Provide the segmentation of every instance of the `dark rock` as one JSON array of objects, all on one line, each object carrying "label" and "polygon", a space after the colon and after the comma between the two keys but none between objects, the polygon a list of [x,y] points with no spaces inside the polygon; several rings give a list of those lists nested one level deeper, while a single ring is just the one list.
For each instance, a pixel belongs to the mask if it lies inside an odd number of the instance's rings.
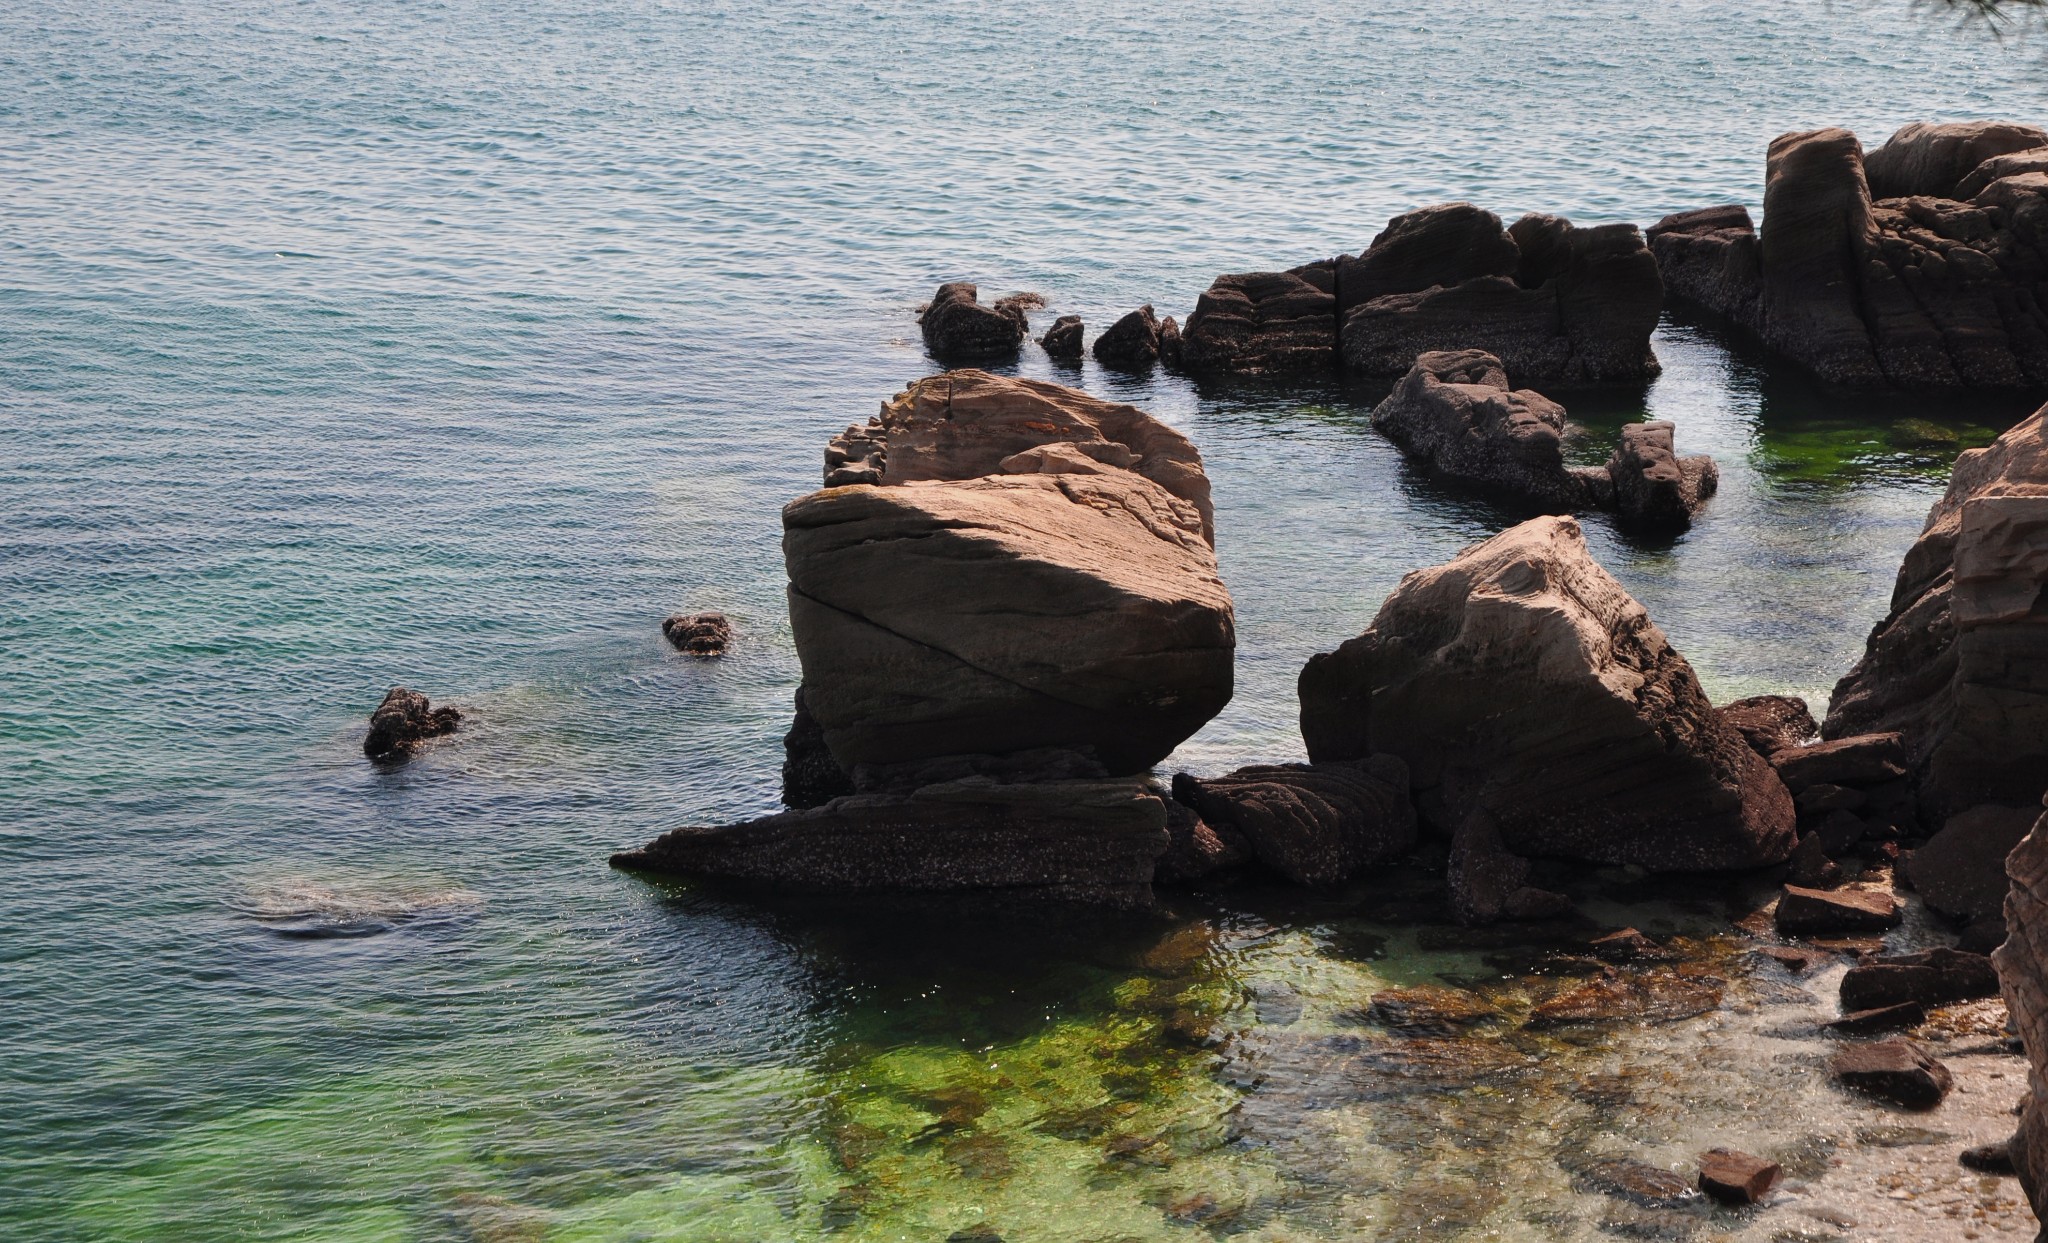
[{"label": "dark rock", "polygon": [[462,714],[453,707],[432,708],[427,696],[403,687],[393,687],[370,716],[369,728],[363,743],[364,753],[374,760],[397,760],[408,756],[419,742],[456,731]]},{"label": "dark rock", "polygon": [[1673,299],[1711,310],[1754,330],[1761,325],[1761,253],[1759,240],[1746,207],[1736,205],[1691,210],[1668,216],[1646,231],[1647,242],[1656,259],[1667,292]]},{"label": "dark rock", "polygon": [[1159,321],[1158,348],[1160,361],[1170,367],[1178,367],[1182,365],[1184,343],[1181,328],[1174,317],[1168,316]]},{"label": "dark rock", "polygon": [[1828,812],[1811,836],[1820,843],[1821,848],[1828,858],[1840,858],[1866,837],[1868,829],[1866,822],[1851,812],[1839,809]]},{"label": "dark rock", "polygon": [[1826,1029],[1837,1034],[1850,1035],[1862,1035],[1909,1029],[1926,1021],[1926,1010],[1919,1002],[1907,1001],[1852,1011],[1821,1025]]},{"label": "dark rock", "polygon": [[910,795],[850,795],[810,810],[794,811],[743,824],[675,829],[641,848],[612,856],[613,866],[770,884],[782,891],[835,891],[994,889],[1023,895],[1136,907],[1148,904],[1155,862],[1167,847],[1165,804],[1136,779],[1010,784],[974,779],[925,787]]},{"label": "dark rock", "polygon": [[1805,701],[1796,696],[1762,695],[1735,701],[1718,710],[1722,718],[1742,735],[1752,748],[1767,759],[1781,750],[1807,743],[1818,737],[1819,729]]},{"label": "dark rock", "polygon": [[2001,1176],[2014,1176],[2017,1172],[2010,1141],[2001,1141],[1967,1148],[1960,1153],[1958,1159],[1963,1166],[1977,1172]]},{"label": "dark rock", "polygon": [[1242,372],[1280,371],[1332,365],[1337,357],[1336,300],[1327,287],[1321,288],[1293,272],[1269,272],[1220,276],[1202,296],[1182,331],[1182,364],[1191,370],[1224,370]]},{"label": "dark rock", "polygon": [[1227,836],[1206,823],[1194,809],[1176,799],[1168,799],[1166,803],[1169,846],[1156,867],[1156,880],[1169,884],[1188,884],[1234,868],[1250,859],[1250,851],[1232,835]]},{"label": "dark rock", "polygon": [[1343,881],[1362,867],[1397,856],[1415,842],[1415,818],[1407,796],[1406,768],[1393,756],[1377,756],[1365,762],[1247,767],[1224,777],[1202,780],[1181,772],[1173,780],[1173,798],[1195,809],[1203,820],[1243,842],[1261,863],[1296,884],[1325,885]]},{"label": "dark rock", "polygon": [[2012,177],[2033,173],[2048,172],[2048,146],[1997,155],[1983,161],[1973,170],[1959,181],[1947,197],[1966,202],[1972,200],[1996,182]]},{"label": "dark rock", "polygon": [[1020,348],[1027,326],[1023,307],[1007,299],[992,307],[978,303],[978,288],[970,282],[954,282],[940,286],[932,301],[921,311],[919,320],[923,339],[930,353],[943,361],[978,361],[1014,357]]},{"label": "dark rock", "polygon": [[1081,316],[1067,315],[1058,318],[1038,341],[1046,354],[1057,361],[1068,362],[1079,362],[1084,352],[1083,334],[1084,326]]},{"label": "dark rock", "polygon": [[1781,779],[1795,794],[1815,785],[1859,786],[1884,782],[1904,775],[1906,752],[1901,736],[1893,732],[1845,737],[1780,751],[1771,757]]},{"label": "dark rock", "polygon": [[1843,872],[1830,856],[1825,843],[1818,834],[1811,834],[1801,839],[1790,860],[1789,884],[1816,889],[1831,889],[1843,881]]},{"label": "dark rock", "polygon": [[1913,853],[1903,869],[1906,878],[1932,909],[1974,922],[2001,919],[2009,886],[2006,873],[2006,858],[2033,826],[2040,808],[1983,805],[1950,817],[1941,830]]},{"label": "dark rock", "polygon": [[1779,901],[1775,918],[1778,931],[1789,936],[1849,932],[1880,931],[1897,926],[1902,916],[1897,901],[1888,893],[1859,890],[1822,891],[1787,884]]},{"label": "dark rock", "polygon": [[1700,1161],[1699,1187],[1706,1194],[1723,1203],[1737,1205],[1761,1204],[1782,1181],[1783,1171],[1779,1164],[1736,1150],[1716,1148],[1702,1154]]},{"label": "dark rock", "polygon": [[1836,687],[1824,731],[1832,738],[1890,730],[1903,734],[1905,765],[1918,777],[1924,810],[1938,819],[1984,803],[2030,806],[2040,798],[2048,775],[2048,611],[2041,603],[2041,584],[2048,581],[2048,407],[2018,423],[1987,449],[1966,451],[1958,458],[1950,485],[1900,569],[1888,616],[1873,630],[1861,660]]},{"label": "dark rock", "polygon": [[799,686],[794,697],[794,718],[783,740],[785,758],[782,770],[782,800],[787,807],[799,810],[816,807],[855,790],[852,779],[831,756],[822,728],[806,709],[803,687]]},{"label": "dark rock", "polygon": [[1989,957],[1944,947],[1910,954],[1884,957],[1851,968],[1841,983],[1841,999],[1844,1010],[1863,1010],[1910,1001],[1933,1006],[1999,995],[1999,977]]},{"label": "dark rock", "polygon": [[1451,203],[1418,209],[1394,218],[1361,255],[1339,259],[1335,265],[1338,316],[1345,316],[1355,307],[1384,295],[1412,293],[1440,286],[1454,286],[1474,277],[1514,277],[1521,260],[1521,252],[1496,215],[1469,203]]},{"label": "dark rock", "polygon": [[1553,512],[1567,513],[1589,506],[1593,498],[1587,483],[1565,466],[1562,445],[1567,425],[1565,409],[1532,390],[1511,391],[1499,360],[1481,350],[1423,353],[1372,415],[1373,426],[1405,452],[1426,462],[1433,472],[1465,484],[1486,488]]},{"label": "dark rock", "polygon": [[1613,486],[1613,506],[1624,521],[1638,526],[1681,530],[1687,527],[1704,503],[1718,489],[1719,471],[1711,458],[1700,454],[1679,459],[1674,450],[1674,424],[1666,419],[1624,425],[1619,443],[1606,467]]},{"label": "dark rock", "polygon": [[1961,181],[1989,159],[2048,146],[2048,132],[2032,126],[1993,121],[1941,124],[1913,122],[1896,130],[1887,142],[1869,153],[1864,162],[1871,196],[1879,200],[1912,196],[1969,197],[1957,192]]},{"label": "dark rock", "polygon": [[730,621],[720,612],[693,613],[670,616],[662,624],[663,634],[676,649],[692,656],[707,657],[722,655],[733,638],[734,631]]},{"label": "dark rock", "polygon": [[1112,773],[1139,772],[1158,761],[1229,701],[1235,624],[1210,543],[1209,486],[1192,443],[1134,407],[1105,402],[1059,385],[959,370],[921,380],[886,405],[871,430],[886,443],[881,486],[830,487],[792,503],[783,511],[792,629],[804,668],[805,700],[839,766],[900,763],[953,754],[996,754],[1050,747],[1092,751]]},{"label": "dark rock", "polygon": [[1544,856],[1676,871],[1752,868],[1785,860],[1794,846],[1792,800],[1768,766],[1709,705],[1693,672],[1635,600],[1591,558],[1575,520],[1544,516],[1468,548],[1449,564],[1411,573],[1385,602],[1367,632],[1309,661],[1300,678],[1303,735],[1312,760],[1321,764],[1389,752],[1407,761],[1421,816],[1463,852],[1494,865],[1497,847],[1511,855]]},{"label": "dark rock", "polygon": [[1588,945],[1589,951],[1596,957],[1611,963],[1627,963],[1668,959],[1671,954],[1635,928],[1624,928],[1594,938]]},{"label": "dark rock", "polygon": [[1948,1069],[1923,1046],[1912,1040],[1897,1039],[1849,1046],[1830,1057],[1829,1066],[1836,1078],[1847,1087],[1918,1110],[1932,1109],[1943,1101],[1954,1081]]},{"label": "dark rock", "polygon": [[1142,370],[1156,364],[1160,355],[1160,325],[1150,304],[1119,319],[1095,340],[1092,351],[1097,361],[1105,366],[1128,370]]},{"label": "dark rock", "polygon": [[1866,791],[1823,783],[1806,787],[1795,796],[1795,803],[1802,815],[1814,814],[1823,815],[1836,811],[1854,812],[1869,801]]},{"label": "dark rock", "polygon": [[2010,885],[2005,914],[2008,937],[1992,956],[2012,1026],[2018,1033],[2030,1064],[2029,1092],[2023,1102],[2018,1130],[2010,1143],[2010,1152],[2019,1177],[2038,1218],[2048,1221],[2048,814],[2044,814],[2030,833],[2009,855],[2006,864]]}]

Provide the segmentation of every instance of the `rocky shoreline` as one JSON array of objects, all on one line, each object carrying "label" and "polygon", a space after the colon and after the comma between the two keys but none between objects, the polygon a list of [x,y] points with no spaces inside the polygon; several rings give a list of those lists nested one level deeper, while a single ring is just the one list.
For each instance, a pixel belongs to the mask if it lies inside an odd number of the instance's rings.
[{"label": "rocky shoreline", "polygon": [[[1762,235],[1739,207],[1680,214],[1647,231],[1530,215],[1512,224],[1467,203],[1400,215],[1364,251],[1283,271],[1220,276],[1182,326],[1142,306],[1095,339],[1098,364],[1244,373],[1330,366],[1400,379],[1371,422],[1446,485],[1496,493],[1540,514],[1406,577],[1366,630],[1307,662],[1297,688],[1308,761],[1162,781],[1150,771],[1230,701],[1236,633],[1200,451],[1146,412],[1056,384],[959,369],[918,380],[825,446],[821,487],[783,510],[791,624],[803,670],[784,768],[786,812],[742,824],[678,828],[612,862],[794,892],[975,891],[1149,909],[1161,888],[1276,882],[1326,888],[1399,864],[1435,877],[1426,905],[1464,925],[1533,937],[1565,920],[1594,972],[1534,1007],[1530,1028],[1686,1008],[1706,994],[1651,937],[1587,920],[1574,871],[1760,875],[1783,887],[1745,931],[1792,975],[1846,956],[1829,1073],[1843,1086],[1917,1111],[1942,1107],[1955,1076],[1912,1032],[1943,1008],[2002,994],[2043,1086],[2048,1064],[2043,802],[2048,790],[2048,407],[1956,462],[1953,481],[1900,570],[1891,608],[1817,723],[1803,701],[1774,695],[1716,707],[1673,642],[1589,552],[1573,512],[1609,510],[1623,526],[1675,532],[1700,518],[1719,476],[1711,458],[1679,456],[1670,422],[1629,424],[1604,469],[1564,465],[1565,408],[1523,384],[1640,383],[1658,370],[1648,343],[1667,294],[1711,308],[1838,384],[2048,385],[2048,331],[2032,229],[2048,217],[2048,134],[2025,126],[1909,126],[1867,159],[1846,130],[1787,135],[1771,146]],[[1044,298],[1020,294],[985,305],[966,282],[945,285],[919,316],[928,349],[944,362],[1013,358]],[[1778,1181],[1773,1162],[1722,1150],[1703,1155],[1699,1185],[1728,1200],[1766,1199]],[[2048,1121],[2030,1102],[2010,1157],[2039,1208],[2048,1205]],[[1887,954],[1908,885],[1948,928],[1943,945]],[[1383,1020],[1459,1025],[1435,997],[1376,1000]],[[1065,315],[1040,340],[1062,364],[1082,358],[1084,324]],[[672,618],[671,635],[716,627]]]}]

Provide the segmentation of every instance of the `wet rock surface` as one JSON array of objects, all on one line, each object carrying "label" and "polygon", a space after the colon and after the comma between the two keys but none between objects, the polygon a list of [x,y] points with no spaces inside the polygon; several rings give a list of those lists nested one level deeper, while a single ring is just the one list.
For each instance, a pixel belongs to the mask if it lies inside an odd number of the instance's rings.
[{"label": "wet rock surface", "polygon": [[1254,858],[1284,878],[1300,885],[1328,885],[1344,880],[1361,868],[1394,857],[1415,843],[1415,816],[1408,798],[1406,767],[1390,755],[1363,762],[1316,765],[1251,766],[1219,778],[1199,779],[1182,772],[1173,779],[1173,798],[1194,810],[1217,834],[1243,844]]},{"label": "wet rock surface", "polygon": [[1899,904],[1890,893],[1870,890],[1848,890],[1824,891],[1787,884],[1779,901],[1775,917],[1777,929],[1787,935],[1809,935],[1848,932],[1883,931],[1896,926],[1902,917]]},{"label": "wet rock surface", "polygon": [[2042,582],[2048,581],[2048,409],[2022,420],[1986,449],[1965,451],[1957,460],[1950,485],[1900,567],[1889,614],[1873,629],[1863,656],[1834,690],[1824,731],[1831,740],[1890,731],[1902,735],[1904,765],[1918,780],[1922,810],[1937,820],[1984,803],[2029,808],[2041,798],[2048,773],[2048,616],[2039,605]]},{"label": "wet rock surface", "polygon": [[1735,1205],[1758,1204],[1768,1198],[1783,1179],[1783,1170],[1781,1164],[1735,1150],[1717,1147],[1701,1155],[1700,1161],[1699,1188],[1718,1202]]},{"label": "wet rock surface", "polygon": [[1931,1110],[1940,1104],[1954,1084],[1949,1070],[1924,1046],[1912,1040],[1898,1039],[1851,1046],[1829,1059],[1829,1069],[1844,1086],[1918,1110]]},{"label": "wet rock surface", "polygon": [[1818,737],[1819,727],[1804,699],[1795,696],[1763,695],[1735,701],[1719,709],[1724,720],[1742,734],[1751,747],[1767,759],[1778,752],[1813,741]]},{"label": "wet rock surface", "polygon": [[1150,304],[1117,320],[1097,338],[1091,350],[1097,361],[1105,366],[1126,370],[1144,370],[1160,361],[1161,326]]},{"label": "wet rock surface", "polygon": [[1711,458],[1701,454],[1679,458],[1674,449],[1674,424],[1666,419],[1624,425],[1619,443],[1605,468],[1612,491],[1610,506],[1625,522],[1641,527],[1683,531],[1718,488],[1719,471]]},{"label": "wet rock surface", "polygon": [[402,761],[423,741],[456,731],[461,719],[461,712],[452,706],[433,708],[427,696],[404,687],[393,687],[372,714],[363,743],[364,755],[382,762]]},{"label": "wet rock surface", "polygon": [[703,612],[673,615],[663,621],[662,630],[665,638],[679,651],[692,656],[707,657],[723,655],[735,635],[732,623],[720,612]]},{"label": "wet rock surface", "polygon": [[1084,352],[1083,334],[1084,326],[1082,318],[1074,315],[1060,316],[1038,340],[1047,355],[1057,361],[1075,363],[1080,361]]},{"label": "wet rock surface", "polygon": [[1907,955],[1877,957],[1849,969],[1841,982],[1841,999],[1844,1010],[1863,1010],[1909,1002],[1930,1006],[1999,995],[1999,979],[1989,957],[1948,948],[1938,948]]},{"label": "wet rock surface", "polygon": [[927,349],[943,362],[991,361],[1012,358],[1018,353],[1027,328],[1026,304],[1006,299],[990,307],[979,302],[977,286],[966,281],[943,284],[919,315],[919,326]]},{"label": "wet rock surface", "polygon": [[1633,599],[1589,556],[1576,521],[1540,517],[1466,550],[1450,564],[1408,575],[1363,635],[1311,660],[1301,675],[1302,729],[1313,762],[1345,761],[1388,752],[1407,762],[1422,819],[1453,844],[1454,891],[1472,919],[1497,918],[1519,902],[1530,915],[1545,903],[1513,866],[1514,857],[1546,856],[1674,871],[1751,867],[1784,860],[1794,847],[1792,800],[1768,765],[1710,707],[1691,669]]}]

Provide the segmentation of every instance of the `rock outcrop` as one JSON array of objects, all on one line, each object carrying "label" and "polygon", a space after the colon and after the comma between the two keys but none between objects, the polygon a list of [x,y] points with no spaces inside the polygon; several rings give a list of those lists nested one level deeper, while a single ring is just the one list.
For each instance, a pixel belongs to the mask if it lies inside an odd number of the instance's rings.
[{"label": "rock outcrop", "polygon": [[1992,955],[2012,1025],[2018,1031],[2030,1063],[2030,1092],[2024,1101],[2019,1128],[2009,1147],[2013,1163],[2038,1218],[2048,1222],[2048,814],[2044,814],[2006,860],[2010,886],[2004,915],[2009,937]]},{"label": "rock outcrop", "polygon": [[785,800],[799,810],[747,824],[679,829],[618,863],[813,889],[995,888],[1126,905],[1147,898],[1157,862],[1174,842],[1165,803],[1140,775],[1218,711],[1231,696],[1234,620],[1212,551],[1208,482],[1192,443],[1142,412],[1056,385],[960,370],[922,379],[834,441],[825,456],[826,487],[784,508],[791,622],[804,678],[786,747]]},{"label": "rock outcrop", "polygon": [[1049,357],[1060,362],[1079,362],[1084,352],[1083,336],[1084,330],[1083,320],[1079,316],[1068,315],[1057,318],[1051,327],[1039,339],[1039,343]]},{"label": "rock outcrop", "polygon": [[692,656],[707,657],[722,655],[732,641],[734,631],[729,619],[717,611],[689,614],[678,614],[665,619],[662,626],[664,636],[676,650]]},{"label": "rock outcrop", "polygon": [[1794,696],[1760,695],[1733,702],[1719,709],[1723,719],[1740,732],[1752,748],[1767,759],[1788,748],[1803,745],[1817,738],[1820,729],[1804,699]]},{"label": "rock outcrop", "polygon": [[1182,364],[1191,370],[1255,373],[1330,367],[1337,358],[1336,299],[1330,291],[1328,272],[1321,273],[1323,284],[1314,283],[1300,271],[1220,275],[1201,296],[1182,333]]},{"label": "rock outcrop", "polygon": [[1866,158],[1854,134],[1839,128],[1787,134],[1769,146],[1761,235],[1740,207],[1712,208],[1669,216],[1648,231],[1651,246],[1672,296],[1725,315],[1830,382],[1856,387],[2023,388],[2048,384],[2048,171],[2048,143],[2034,127],[1987,123],[1907,126]]},{"label": "rock outcrop", "polygon": [[919,315],[920,329],[927,349],[942,362],[961,362],[1006,359],[1017,355],[1027,329],[1026,308],[1030,300],[1005,299],[990,307],[979,302],[977,286],[967,281],[943,284]]},{"label": "rock outcrop", "polygon": [[1373,426],[1437,474],[1548,512],[1567,513],[1594,508],[1614,511],[1624,523],[1645,528],[1683,529],[1717,488],[1718,470],[1706,455],[1678,459],[1673,449],[1674,425],[1667,420],[1625,425],[1620,442],[1604,468],[1571,468],[1564,463],[1563,445],[1568,425],[1565,408],[1532,390],[1512,390],[1500,360],[1480,350],[1423,353],[1372,415]]},{"label": "rock outcrop", "polygon": [[1835,687],[1823,732],[1830,738],[1897,731],[1926,816],[1935,822],[1980,803],[2032,807],[2048,784],[2048,569],[2048,407],[2025,419],[1986,449],[1966,451],[1957,461],[1951,483],[1902,563],[1887,617],[1873,629],[1862,658]]},{"label": "rock outcrop", "polygon": [[1302,729],[1312,763],[1394,754],[1407,763],[1422,819],[1453,842],[1454,898],[1468,919],[1535,912],[1550,904],[1513,866],[1522,857],[1544,856],[1673,871],[1745,868],[1783,861],[1795,845],[1793,801],[1770,767],[1709,704],[1692,670],[1629,594],[1590,557],[1576,521],[1544,516],[1468,548],[1448,564],[1408,575],[1364,634],[1310,661],[1301,676]]},{"label": "rock outcrop", "polygon": [[1185,364],[1196,370],[1269,371],[1342,362],[1362,373],[1399,377],[1424,353],[1478,348],[1496,355],[1517,383],[1638,381],[1656,374],[1658,367],[1648,341],[1661,309],[1662,287],[1655,260],[1633,225],[1578,227],[1559,217],[1530,215],[1506,230],[1498,217],[1467,202],[1428,207],[1394,218],[1365,251],[1276,272],[1219,276],[1186,324]]},{"label": "rock outcrop", "polygon": [[404,687],[393,687],[373,712],[363,744],[365,754],[375,760],[390,762],[405,759],[419,742],[456,731],[462,714],[453,707],[432,708],[428,696]]},{"label": "rock outcrop", "polygon": [[1409,800],[1405,766],[1392,756],[1379,756],[1362,763],[1252,766],[1219,778],[1197,779],[1183,772],[1173,779],[1173,799],[1191,808],[1225,840],[1241,841],[1258,861],[1287,880],[1308,886],[1340,883],[1364,867],[1393,858],[1415,844],[1415,815]]},{"label": "rock outcrop", "polygon": [[1160,361],[1161,325],[1151,305],[1147,304],[1119,319],[1097,338],[1092,348],[1095,359],[1104,366],[1125,370],[1145,370]]}]

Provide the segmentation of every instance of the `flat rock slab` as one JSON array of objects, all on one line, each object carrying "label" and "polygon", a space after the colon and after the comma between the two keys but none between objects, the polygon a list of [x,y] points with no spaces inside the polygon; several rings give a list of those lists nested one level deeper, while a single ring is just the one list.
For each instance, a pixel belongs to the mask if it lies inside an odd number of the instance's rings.
[{"label": "flat rock slab", "polygon": [[1777,1187],[1783,1176],[1782,1167],[1777,1163],[1732,1149],[1715,1148],[1700,1156],[1699,1190],[1724,1203],[1742,1205],[1759,1203]]},{"label": "flat rock slab", "polygon": [[1397,1031],[1434,1035],[1448,1035],[1496,1016],[1497,1010],[1475,994],[1461,989],[1425,985],[1409,988],[1387,990],[1374,994],[1365,1012],[1367,1020]]},{"label": "flat rock slab", "polygon": [[1865,1010],[1908,1002],[1932,1006],[1998,995],[1999,977],[1988,956],[1952,949],[1942,948],[1909,955],[1884,957],[1851,968],[1841,983],[1841,999],[1844,1010]]},{"label": "flat rock slab", "polygon": [[1635,976],[1611,971],[1543,1001],[1532,1010],[1526,1026],[1535,1031],[1575,1024],[1626,1020],[1651,1023],[1674,1022],[1718,1009],[1723,995],[1722,982],[1709,978],[1691,978],[1667,972]]},{"label": "flat rock slab", "polygon": [[1900,1039],[1850,1046],[1832,1056],[1828,1066],[1837,1079],[1847,1087],[1918,1110],[1932,1109],[1941,1103],[1954,1083],[1950,1071],[1921,1044],[1910,1040]]},{"label": "flat rock slab", "polygon": [[1781,750],[1770,757],[1782,780],[1796,793],[1814,785],[1863,786],[1878,784],[1905,776],[1907,755],[1901,734],[1881,733],[1844,738]]},{"label": "flat rock slab", "polygon": [[1580,1190],[1600,1193],[1648,1207],[1662,1208],[1677,1207],[1697,1202],[1701,1195],[1689,1181],[1674,1172],[1632,1158],[1604,1157],[1587,1161],[1571,1170],[1574,1183]]},{"label": "flat rock slab", "polygon": [[1860,1035],[1909,1029],[1925,1021],[1927,1012],[1921,1004],[1912,1001],[1854,1011],[1821,1025],[1826,1029],[1839,1034]]},{"label": "flat rock slab", "polygon": [[1764,946],[1751,951],[1759,956],[1781,964],[1793,975],[1804,976],[1835,959],[1834,954],[1822,950],[1788,946]]},{"label": "flat rock slab", "polygon": [[1867,890],[1824,891],[1786,884],[1774,918],[1779,932],[1794,935],[1821,934],[1835,932],[1866,932],[1887,930],[1900,924],[1901,912],[1898,902],[1890,893]]}]

